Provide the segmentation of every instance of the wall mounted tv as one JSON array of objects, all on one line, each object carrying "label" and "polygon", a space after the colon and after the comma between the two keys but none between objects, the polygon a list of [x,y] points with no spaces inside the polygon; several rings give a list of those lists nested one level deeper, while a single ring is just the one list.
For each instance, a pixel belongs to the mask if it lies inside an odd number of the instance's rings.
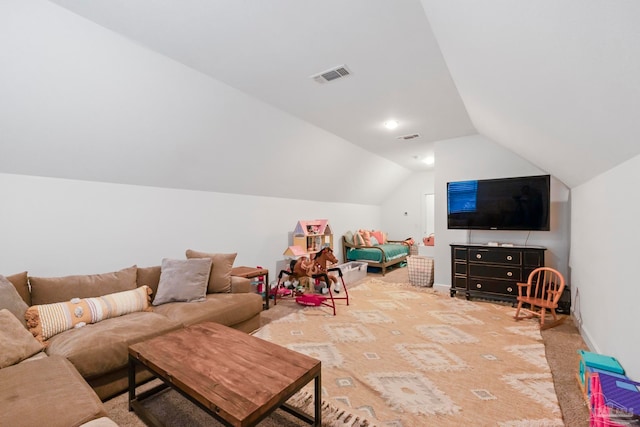
[{"label": "wall mounted tv", "polygon": [[531,230],[550,231],[550,176],[546,175],[534,176],[449,182],[447,189],[448,229],[507,230]]}]

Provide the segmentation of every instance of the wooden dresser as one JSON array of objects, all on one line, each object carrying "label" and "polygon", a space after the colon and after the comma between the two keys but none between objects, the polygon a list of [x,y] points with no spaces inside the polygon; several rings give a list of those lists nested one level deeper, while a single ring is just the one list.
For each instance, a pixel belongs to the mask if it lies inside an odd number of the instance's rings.
[{"label": "wooden dresser", "polygon": [[526,282],[531,271],[538,267],[545,265],[544,258],[546,248],[539,246],[493,246],[478,244],[455,244],[451,245],[451,289],[450,293],[452,297],[458,292],[464,292],[467,299],[475,296],[484,298],[511,301],[515,301],[518,294],[517,282]]}]

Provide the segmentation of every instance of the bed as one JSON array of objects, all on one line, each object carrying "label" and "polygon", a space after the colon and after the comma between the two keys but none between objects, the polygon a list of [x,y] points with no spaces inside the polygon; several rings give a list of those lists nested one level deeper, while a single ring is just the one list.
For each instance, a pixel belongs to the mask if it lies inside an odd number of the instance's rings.
[{"label": "bed", "polygon": [[348,242],[346,236],[342,236],[342,243],[343,255],[346,263],[350,261],[364,261],[368,263],[368,266],[381,268],[382,274],[384,276],[388,267],[396,265],[405,262],[410,252],[410,247],[405,241],[387,241],[387,243],[370,246],[357,245],[353,243]]}]

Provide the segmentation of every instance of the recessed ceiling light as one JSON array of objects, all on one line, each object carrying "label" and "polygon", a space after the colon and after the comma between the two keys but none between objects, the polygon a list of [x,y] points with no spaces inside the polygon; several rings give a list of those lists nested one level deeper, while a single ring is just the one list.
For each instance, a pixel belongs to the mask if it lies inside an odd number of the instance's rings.
[{"label": "recessed ceiling light", "polygon": [[428,165],[433,165],[435,161],[434,156],[426,156],[426,157],[422,159],[422,162]]},{"label": "recessed ceiling light", "polygon": [[390,121],[386,121],[384,124],[385,127],[390,130],[394,129],[398,127],[399,123],[397,120],[388,120]]}]

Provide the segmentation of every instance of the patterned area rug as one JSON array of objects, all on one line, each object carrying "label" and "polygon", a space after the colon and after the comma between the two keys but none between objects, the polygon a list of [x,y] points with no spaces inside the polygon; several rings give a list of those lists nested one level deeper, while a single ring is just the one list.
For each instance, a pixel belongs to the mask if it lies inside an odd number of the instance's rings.
[{"label": "patterned area rug", "polygon": [[[261,328],[253,335],[322,360],[323,401],[352,415],[342,425],[354,426],[373,425],[389,427],[432,426],[563,426],[562,419],[540,332],[535,321],[513,321],[514,308],[508,305],[466,300],[436,293],[431,289],[371,279],[349,289],[350,305],[338,300],[336,317],[325,307],[304,307]],[[277,304],[296,304],[291,299]]]}]

